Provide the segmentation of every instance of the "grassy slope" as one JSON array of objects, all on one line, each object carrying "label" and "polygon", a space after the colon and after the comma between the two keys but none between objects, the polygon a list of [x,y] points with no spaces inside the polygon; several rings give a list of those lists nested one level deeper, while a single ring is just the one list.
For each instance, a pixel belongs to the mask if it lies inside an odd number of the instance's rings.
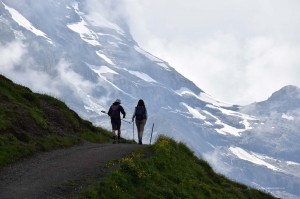
[{"label": "grassy slope", "polygon": [[29,156],[38,151],[45,151],[62,147],[71,146],[77,144],[83,139],[90,141],[104,142],[109,141],[110,134],[103,129],[95,127],[89,122],[82,119],[73,111],[68,108],[64,103],[52,97],[42,94],[36,94],[26,87],[15,84],[0,74],[0,167],[14,162],[24,157]]},{"label": "grassy slope", "polygon": [[[272,198],[272,196],[231,181],[220,175],[214,173],[207,163],[196,158],[193,154],[184,144],[178,143],[165,137],[161,137],[155,145],[147,147],[144,151],[140,151],[133,154],[132,157],[125,158],[110,163],[111,166],[118,166],[121,168],[114,171],[97,186],[91,186],[79,197],[90,198]],[[46,95],[32,93],[28,88],[16,84],[4,77],[0,75],[0,167],[14,162],[20,159],[33,154],[39,151],[45,151],[61,147],[71,146],[78,143],[82,139],[92,141],[105,142],[109,140],[110,133],[100,128],[95,127],[89,122],[81,119],[75,112],[71,110],[62,102]]]},{"label": "grassy slope", "polygon": [[144,151],[136,152],[131,157],[122,159],[111,163],[117,165],[121,168],[113,172],[100,183],[89,187],[79,198],[122,198],[126,199],[133,198],[137,198],[141,199],[145,198],[182,198],[186,199],[193,198],[226,198],[230,199],[239,198],[247,198],[252,199],[257,198],[273,198],[272,196],[263,192],[250,188],[246,186],[229,180],[223,176],[215,173],[206,162],[198,159],[194,155],[184,144],[176,142],[166,137],[160,137],[155,145],[150,146]]}]

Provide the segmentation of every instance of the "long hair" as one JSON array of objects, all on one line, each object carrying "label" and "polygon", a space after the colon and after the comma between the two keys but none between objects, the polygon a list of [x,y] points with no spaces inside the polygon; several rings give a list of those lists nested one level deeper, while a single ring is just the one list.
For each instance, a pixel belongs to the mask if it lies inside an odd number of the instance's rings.
[{"label": "long hair", "polygon": [[144,102],[141,98],[138,102],[137,106],[144,106],[145,108],[145,106]]}]

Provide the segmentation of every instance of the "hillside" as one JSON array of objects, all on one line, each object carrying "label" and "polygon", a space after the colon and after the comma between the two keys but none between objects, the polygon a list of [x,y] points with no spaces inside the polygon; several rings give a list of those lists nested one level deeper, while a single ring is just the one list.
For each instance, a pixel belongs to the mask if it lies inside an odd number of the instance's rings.
[{"label": "hillside", "polygon": [[161,136],[155,144],[147,148],[144,148],[134,153],[131,157],[127,157],[110,163],[109,166],[119,166],[120,169],[116,170],[103,180],[96,185],[91,185],[82,194],[80,198],[135,198],[141,199],[145,198],[182,198],[186,199],[193,198],[226,198],[230,199],[237,198],[262,199],[275,198],[268,194],[232,181],[221,175],[215,173],[206,161],[198,159],[186,145],[182,143],[178,143],[167,137]]},{"label": "hillside", "polygon": [[[38,185],[30,185],[30,179],[42,179],[39,175],[45,176],[51,171],[51,177],[38,182],[40,187],[50,187],[57,191],[55,187],[59,185],[59,179],[69,179],[70,189],[81,190],[82,180],[86,178],[86,169],[91,167],[92,173],[103,173],[103,165],[101,169],[98,164],[104,164],[100,157],[106,157],[107,162],[112,151],[117,158],[119,150],[119,157],[125,157],[108,163],[109,168],[121,168],[114,171],[101,182],[101,189],[95,188],[91,185],[82,193],[82,197],[93,198],[150,198],[199,198],[203,197],[218,198],[272,198],[272,196],[231,181],[220,175],[214,173],[210,166],[205,162],[197,158],[184,144],[176,142],[166,137],[160,137],[155,145],[141,148],[131,156],[126,156],[125,150],[134,150],[135,146],[115,145],[114,149],[109,145],[96,145],[92,146],[86,145],[71,149],[72,153],[67,150],[52,152],[37,157],[18,165],[1,170],[2,194],[11,194],[4,186],[13,186],[12,190],[19,186],[18,182],[25,182],[20,184],[26,185],[26,189],[33,188]],[[46,151],[56,148],[69,146],[77,144],[82,139],[104,142],[109,141],[109,133],[103,129],[95,127],[89,122],[81,119],[75,112],[71,110],[62,102],[50,96],[34,93],[29,89],[23,86],[15,84],[0,74],[0,165],[3,166],[40,151]],[[91,165],[83,164],[81,160],[85,157]],[[72,158],[72,172],[70,168],[70,158]],[[36,170],[40,168],[40,172],[34,172],[32,164]],[[82,171],[82,175],[78,176],[79,167]],[[80,181],[73,181],[74,176]],[[51,182],[56,182],[54,189]],[[23,173],[22,169],[26,168],[27,172]],[[39,193],[30,191],[31,195]],[[16,190],[15,194],[23,194]],[[80,158],[75,156],[80,152]],[[7,172],[10,177],[5,177]],[[16,183],[12,179],[18,179]],[[46,166],[51,163],[52,167]],[[55,166],[56,161],[59,166]],[[107,148],[111,149],[102,151]]]},{"label": "hillside", "polygon": [[79,143],[81,139],[102,142],[109,141],[109,133],[105,130],[94,126],[88,121],[82,119],[64,103],[54,98],[47,95],[34,93],[26,87],[15,84],[4,76],[0,75],[0,166],[2,166],[16,161],[25,156],[31,155],[37,151],[46,151],[55,148],[74,145]]}]

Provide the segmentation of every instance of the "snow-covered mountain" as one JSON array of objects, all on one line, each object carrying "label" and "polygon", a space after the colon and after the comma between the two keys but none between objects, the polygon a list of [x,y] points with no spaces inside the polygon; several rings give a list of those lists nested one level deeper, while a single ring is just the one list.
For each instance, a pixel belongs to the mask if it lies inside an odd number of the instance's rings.
[{"label": "snow-covered mountain", "polygon": [[[146,143],[150,141],[151,128],[154,122],[154,139],[160,134],[165,134],[185,143],[194,150],[196,154],[208,160],[216,170],[233,179],[269,191],[278,196],[285,198],[296,198],[300,196],[300,148],[299,143],[300,137],[299,128],[300,92],[298,87],[288,86],[274,93],[268,100],[242,107],[221,102],[215,99],[180,74],[166,62],[145,51],[134,41],[126,24],[126,20],[114,13],[116,5],[112,3],[100,6],[98,10],[90,8],[96,6],[95,1],[87,0],[45,0],[41,1],[33,0],[0,0],[0,72],[14,81],[29,87],[35,91],[48,93],[62,99],[83,117],[90,120],[96,124],[110,129],[109,118],[100,111],[108,109],[111,104],[115,99],[120,98],[127,114],[126,119],[130,122],[134,107],[139,99],[144,99],[149,113],[144,140]],[[122,134],[129,139],[133,138],[132,124],[122,122]]]}]

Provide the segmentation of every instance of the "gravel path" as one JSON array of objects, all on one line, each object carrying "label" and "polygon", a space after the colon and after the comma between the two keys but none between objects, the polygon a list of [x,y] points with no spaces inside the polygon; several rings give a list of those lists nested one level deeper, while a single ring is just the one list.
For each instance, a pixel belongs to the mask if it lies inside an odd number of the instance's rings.
[{"label": "gravel path", "polygon": [[82,145],[67,149],[57,150],[50,152],[43,153],[9,167],[0,169],[0,199],[33,199],[44,198],[42,199],[67,198],[59,191],[59,187],[71,181],[80,180],[88,176],[105,175],[105,171],[103,169],[109,160],[118,159],[127,156],[132,152],[144,145],[126,144],[99,144],[85,143]]}]

